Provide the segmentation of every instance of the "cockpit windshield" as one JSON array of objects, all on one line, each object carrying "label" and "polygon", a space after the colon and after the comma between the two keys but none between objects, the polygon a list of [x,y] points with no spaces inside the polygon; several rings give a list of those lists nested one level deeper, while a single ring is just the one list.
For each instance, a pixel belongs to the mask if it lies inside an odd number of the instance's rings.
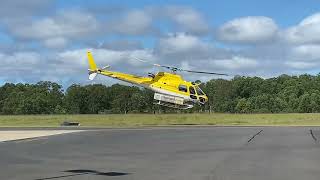
[{"label": "cockpit windshield", "polygon": [[205,93],[201,90],[199,86],[195,86],[197,93],[197,94],[201,96],[201,95],[205,95]]}]

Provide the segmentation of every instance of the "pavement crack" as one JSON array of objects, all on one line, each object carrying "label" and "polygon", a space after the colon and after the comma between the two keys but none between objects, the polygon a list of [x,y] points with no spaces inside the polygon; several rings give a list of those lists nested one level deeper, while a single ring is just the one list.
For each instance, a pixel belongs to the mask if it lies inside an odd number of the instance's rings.
[{"label": "pavement crack", "polygon": [[314,134],[312,129],[308,130],[310,131],[310,134],[314,141],[317,142],[318,142],[318,141],[315,135]]},{"label": "pavement crack", "polygon": [[[210,172],[210,175],[208,176],[208,180],[213,180],[220,179],[220,178],[217,173],[217,171],[221,168],[225,168],[222,166],[226,163],[231,161],[235,158],[239,157],[239,154],[242,153],[238,151],[236,152],[230,153],[228,156],[218,163],[217,164]],[[243,150],[248,147],[248,144],[257,136],[263,132],[263,130],[260,130],[260,131],[254,134],[245,144],[241,144],[238,148],[242,149],[243,147]]]},{"label": "pavement crack", "polygon": [[260,130],[260,131],[253,135],[247,142],[248,145],[253,139],[254,141],[254,138],[260,134],[262,134],[260,133],[264,131],[262,130]]}]

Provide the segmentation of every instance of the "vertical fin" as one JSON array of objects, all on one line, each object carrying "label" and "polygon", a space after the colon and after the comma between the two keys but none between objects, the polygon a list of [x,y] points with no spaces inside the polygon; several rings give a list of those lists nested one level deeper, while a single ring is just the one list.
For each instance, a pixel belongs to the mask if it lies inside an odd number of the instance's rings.
[{"label": "vertical fin", "polygon": [[94,71],[97,70],[97,65],[96,65],[92,55],[90,51],[88,51],[87,54],[87,56],[89,64],[90,70]]}]

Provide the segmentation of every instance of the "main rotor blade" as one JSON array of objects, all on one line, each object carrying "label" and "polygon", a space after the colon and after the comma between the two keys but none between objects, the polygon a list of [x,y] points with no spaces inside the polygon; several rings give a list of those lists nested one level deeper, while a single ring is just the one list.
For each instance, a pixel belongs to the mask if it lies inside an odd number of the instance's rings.
[{"label": "main rotor blade", "polygon": [[135,59],[141,62],[149,64],[154,66],[168,68],[169,69],[173,68],[173,67],[161,65],[159,64],[154,64],[144,60],[134,57],[134,59]]},{"label": "main rotor blade", "polygon": [[147,61],[134,57],[133,58],[135,59],[141,62],[147,63],[150,64],[152,64]]},{"label": "main rotor blade", "polygon": [[193,73],[206,74],[218,75],[227,76],[229,75],[227,74],[220,73],[210,72],[198,71],[186,70],[182,70],[181,68],[181,72],[182,71]]},{"label": "main rotor blade", "polygon": [[186,70],[172,66],[167,66],[158,64],[154,64],[149,62],[135,57],[136,60],[149,64],[154,66],[166,68],[170,70],[175,72],[176,71],[183,71],[192,73],[207,74],[216,75],[229,76],[228,74],[220,73],[210,72],[200,71]]}]

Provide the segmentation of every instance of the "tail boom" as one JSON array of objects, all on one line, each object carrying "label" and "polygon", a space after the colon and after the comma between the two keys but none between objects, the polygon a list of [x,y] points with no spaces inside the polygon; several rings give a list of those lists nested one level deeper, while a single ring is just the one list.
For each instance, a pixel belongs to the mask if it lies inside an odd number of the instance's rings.
[{"label": "tail boom", "polygon": [[110,66],[106,66],[102,68],[98,68],[90,51],[89,52],[88,50],[87,55],[89,66],[89,80],[92,80],[99,74],[113,78],[130,83],[138,85],[145,87],[148,87],[152,80],[152,78],[148,77],[143,77],[124,73],[111,71],[107,70]]}]

